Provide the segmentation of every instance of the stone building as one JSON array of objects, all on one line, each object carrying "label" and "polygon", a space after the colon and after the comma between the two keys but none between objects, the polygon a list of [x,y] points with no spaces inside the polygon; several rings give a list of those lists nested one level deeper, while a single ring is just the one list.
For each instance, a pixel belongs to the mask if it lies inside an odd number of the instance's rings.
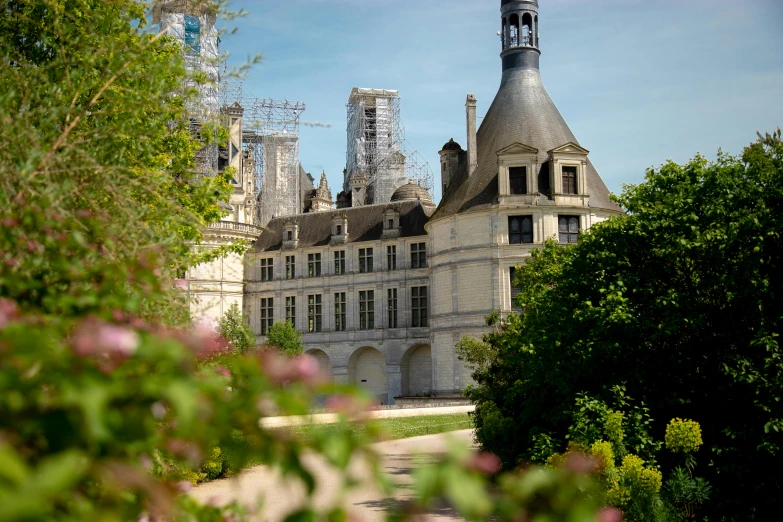
[{"label": "stone building", "polygon": [[[538,0],[501,0],[501,85],[481,125],[477,128],[477,100],[473,94],[466,97],[466,149],[451,139],[440,152],[443,199],[435,209],[427,191],[413,183],[397,188],[389,203],[330,210],[321,205],[306,214],[271,221],[246,259],[245,307],[260,340],[273,321],[289,320],[303,333],[307,349],[336,380],[366,387],[384,404],[394,403],[397,397],[458,395],[470,381],[469,372],[456,357],[455,344],[464,336],[480,337],[487,329],[485,318],[491,311],[512,311],[514,269],[548,238],[574,244],[582,231],[620,212],[589,158],[589,151],[579,144],[544,88],[539,71],[540,46]],[[359,171],[347,174],[346,189],[362,198],[367,187],[367,177]]]}]

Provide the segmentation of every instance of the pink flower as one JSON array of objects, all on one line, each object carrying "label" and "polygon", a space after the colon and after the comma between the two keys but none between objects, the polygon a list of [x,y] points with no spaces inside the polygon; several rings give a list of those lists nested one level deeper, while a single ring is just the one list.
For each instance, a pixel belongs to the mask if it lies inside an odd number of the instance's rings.
[{"label": "pink flower", "polygon": [[598,472],[600,470],[601,464],[599,460],[579,453],[570,453],[563,464],[563,468],[575,473],[582,474],[590,474]]},{"label": "pink flower", "polygon": [[9,323],[18,318],[19,314],[16,303],[10,300],[4,298],[0,298],[0,329],[5,328]]},{"label": "pink flower", "polygon": [[193,489],[193,484],[187,481],[181,481],[174,484],[174,488],[178,491],[182,493],[187,493]]},{"label": "pink flower", "polygon": [[623,519],[623,515],[621,511],[613,507],[603,507],[598,513],[597,518],[597,522],[621,522]]},{"label": "pink flower", "polygon": [[174,288],[179,289],[187,289],[188,285],[188,281],[185,279],[175,279],[173,283]]},{"label": "pink flower", "polygon": [[467,463],[468,469],[487,475],[493,475],[499,472],[502,464],[500,459],[496,455],[485,452],[479,452],[471,455],[471,456]]},{"label": "pink flower", "polygon": [[84,320],[74,334],[71,344],[76,354],[82,356],[101,355],[129,357],[135,353],[140,343],[140,339],[137,333],[129,328],[106,323],[95,318]]}]

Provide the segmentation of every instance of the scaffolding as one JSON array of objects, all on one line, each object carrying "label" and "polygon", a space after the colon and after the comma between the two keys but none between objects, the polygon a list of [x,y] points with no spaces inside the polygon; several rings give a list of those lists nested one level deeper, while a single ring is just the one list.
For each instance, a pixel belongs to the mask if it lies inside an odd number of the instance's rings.
[{"label": "scaffolding", "polygon": [[[219,98],[219,66],[220,62],[219,45],[219,32],[216,26],[216,4],[209,0],[155,0],[153,7],[153,23],[158,25],[159,31],[164,32],[178,41],[183,49],[183,54],[188,74],[183,86],[185,90],[194,90],[197,94],[196,98],[191,98],[187,107],[190,129],[196,136],[201,134],[204,122],[214,121],[218,117],[220,109]],[[197,171],[204,175],[214,175],[218,170],[218,145],[209,145],[196,154]]]},{"label": "scaffolding", "polygon": [[243,82],[235,79],[223,78],[220,91],[220,106],[227,107],[236,102],[244,109],[242,124],[242,147],[245,154],[251,157],[255,166],[255,185],[259,199],[257,224],[264,227],[272,218],[295,215],[301,212],[302,202],[301,190],[299,144],[299,131],[301,114],[307,109],[305,103],[259,98],[245,89]]},{"label": "scaffolding", "polygon": [[401,117],[401,100],[397,90],[389,90],[353,88],[347,106],[347,141],[346,170],[343,190],[348,194],[350,190],[350,179],[353,174],[364,174],[367,178],[367,204],[385,203],[390,201],[392,195],[397,188],[409,182],[415,183],[425,188],[432,194],[434,178],[432,171],[425,159],[407,143]]}]

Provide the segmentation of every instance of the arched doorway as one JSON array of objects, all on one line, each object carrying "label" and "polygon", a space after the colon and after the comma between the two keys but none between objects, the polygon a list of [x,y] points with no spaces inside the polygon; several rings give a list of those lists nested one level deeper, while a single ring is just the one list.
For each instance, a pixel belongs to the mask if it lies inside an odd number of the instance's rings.
[{"label": "arched doorway", "polygon": [[327,354],[323,350],[317,349],[313,349],[306,352],[306,354],[314,358],[318,363],[319,370],[331,380],[333,379],[333,372],[331,360]]},{"label": "arched doorway", "polygon": [[349,383],[353,384],[366,390],[378,399],[380,403],[385,405],[389,403],[388,392],[388,378],[386,362],[381,352],[374,348],[370,347],[364,347],[355,351],[349,359],[348,370]]},{"label": "arched doorway", "polygon": [[428,345],[418,345],[410,348],[403,357],[401,364],[402,395],[408,397],[427,396],[431,394],[432,390],[432,366],[431,347]]}]

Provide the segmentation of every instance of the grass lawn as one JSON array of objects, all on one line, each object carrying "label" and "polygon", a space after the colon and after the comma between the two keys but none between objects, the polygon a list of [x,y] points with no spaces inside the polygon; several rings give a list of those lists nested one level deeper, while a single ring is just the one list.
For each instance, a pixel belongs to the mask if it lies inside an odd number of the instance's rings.
[{"label": "grass lawn", "polygon": [[[375,440],[395,440],[430,434],[436,434],[473,428],[472,419],[467,413],[447,414],[424,416],[382,419],[374,419],[369,421],[352,423],[349,428],[358,432],[367,431],[373,434]],[[336,425],[328,424],[317,425],[297,426],[289,429],[305,438],[317,431],[321,433],[336,429]]]}]

